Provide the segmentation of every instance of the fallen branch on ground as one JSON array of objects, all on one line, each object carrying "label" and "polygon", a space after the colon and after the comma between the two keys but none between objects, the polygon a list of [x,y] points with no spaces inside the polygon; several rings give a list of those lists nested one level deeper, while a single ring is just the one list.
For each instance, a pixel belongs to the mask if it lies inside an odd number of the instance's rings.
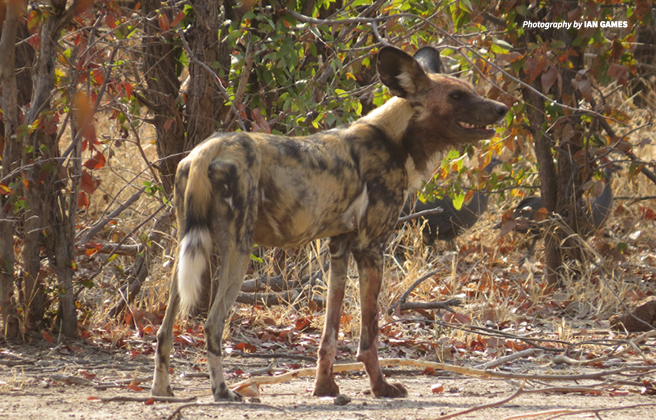
[{"label": "fallen branch on ground", "polygon": [[457,313],[450,306],[459,306],[463,303],[459,298],[454,298],[446,301],[430,302],[405,302],[395,305],[394,308],[398,307],[400,311],[407,310],[420,309],[424,310],[435,309],[442,309],[453,313]]},{"label": "fallen branch on ground", "polygon": [[498,366],[520,358],[525,357],[531,356],[538,352],[542,351],[535,348],[531,348],[521,351],[517,352],[507,356],[498,358],[498,359],[476,366],[477,369],[483,369],[483,370]]},{"label": "fallen branch on ground", "polygon": [[157,402],[169,402],[174,403],[183,402],[187,402],[195,400],[196,396],[183,398],[160,396],[146,396],[142,397],[128,396],[112,396],[114,397],[100,398],[101,402],[144,402],[152,401]]},{"label": "fallen branch on ground", "polygon": [[524,419],[532,417],[553,416],[564,416],[588,413],[593,413],[597,414],[601,412],[624,410],[632,409],[636,408],[656,406],[656,403],[646,403],[644,404],[639,404],[628,406],[613,407],[594,409],[563,409],[551,410],[533,413],[527,413],[504,418],[503,420],[509,420]]},{"label": "fallen branch on ground", "polygon": [[242,353],[236,353],[237,357],[251,358],[274,359],[278,358],[294,360],[299,360],[311,362],[316,363],[317,359],[314,357],[299,355],[290,354],[284,353]]},{"label": "fallen branch on ground", "polygon": [[[600,379],[604,377],[629,371],[644,370],[651,370],[655,368],[648,366],[634,366],[596,372],[587,374],[571,375],[555,375],[521,374],[491,371],[419,360],[389,358],[391,359],[379,359],[380,366],[414,366],[458,373],[468,376],[487,378],[496,378],[553,381],[573,381],[589,379]],[[301,377],[314,376],[317,368],[302,368],[274,376],[266,376],[250,378],[233,385],[231,389],[236,390],[254,384],[260,385],[280,383]],[[339,372],[363,370],[364,366],[361,362],[356,363],[340,364],[333,365],[333,372]]]},{"label": "fallen branch on ground", "polygon": [[257,403],[229,402],[216,402],[214,403],[192,403],[184,404],[178,407],[168,416],[166,420],[172,420],[180,413],[182,409],[192,407],[231,407],[229,406],[237,407],[257,409],[268,409],[280,411],[284,413],[288,412],[282,408],[270,405]]},{"label": "fallen branch on ground", "polygon": [[427,279],[438,273],[440,269],[436,269],[422,276],[418,279],[403,293],[399,299],[396,304],[392,305],[388,310],[389,315],[393,314],[396,309],[400,307],[407,299],[413,290],[420,284]]},{"label": "fallen branch on ground", "polygon": [[515,393],[508,397],[502,400],[495,402],[478,406],[465,410],[454,413],[437,418],[436,420],[444,420],[456,417],[467,414],[472,412],[494,407],[502,405],[518,397],[522,393],[525,383],[523,382]]}]

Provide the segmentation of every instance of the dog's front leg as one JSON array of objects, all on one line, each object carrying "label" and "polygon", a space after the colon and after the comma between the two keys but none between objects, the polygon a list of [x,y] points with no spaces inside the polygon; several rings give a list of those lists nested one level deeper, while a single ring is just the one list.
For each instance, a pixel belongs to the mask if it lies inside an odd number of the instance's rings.
[{"label": "dog's front leg", "polygon": [[353,254],[358,266],[360,288],[361,322],[360,340],[357,359],[362,362],[369,377],[372,394],[377,397],[401,398],[407,396],[407,391],[402,384],[389,384],[385,379],[380,368],[377,349],[378,345],[378,298],[381,286],[383,266],[383,254],[380,246],[374,245],[364,250],[354,250]]},{"label": "dog's front leg", "polygon": [[327,312],[318,357],[316,377],[313,396],[338,396],[339,388],[333,377],[332,368],[336,352],[341,315],[341,309],[344,295],[348,264],[349,254],[348,248],[344,246],[346,242],[341,242],[334,238],[330,241],[331,259],[328,296],[327,301]]}]

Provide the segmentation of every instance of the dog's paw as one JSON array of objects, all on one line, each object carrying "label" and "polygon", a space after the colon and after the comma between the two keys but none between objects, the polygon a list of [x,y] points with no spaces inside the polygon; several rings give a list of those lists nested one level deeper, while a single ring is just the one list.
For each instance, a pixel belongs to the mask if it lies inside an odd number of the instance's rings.
[{"label": "dog's paw", "polygon": [[222,382],[215,390],[213,387],[213,395],[215,402],[227,401],[231,401],[242,402],[244,397],[240,394],[229,389],[225,383],[226,382]]},{"label": "dog's paw", "polygon": [[402,384],[398,383],[391,384],[384,382],[380,386],[375,389],[371,389],[372,393],[375,397],[388,398],[404,398],[408,396],[408,392],[406,388]]},{"label": "dog's paw", "polygon": [[228,389],[226,392],[223,392],[218,395],[216,394],[215,393],[214,398],[215,402],[228,401],[241,402],[245,401],[242,395],[236,392],[234,392]]},{"label": "dog's paw", "polygon": [[339,393],[339,387],[336,383],[332,377],[327,377],[320,381],[319,382],[319,378],[315,383],[314,389],[312,395],[320,397],[325,396],[329,396],[336,397]]},{"label": "dog's paw", "polygon": [[170,385],[162,386],[158,386],[154,385],[151,392],[153,396],[158,396],[171,397],[175,396]]}]

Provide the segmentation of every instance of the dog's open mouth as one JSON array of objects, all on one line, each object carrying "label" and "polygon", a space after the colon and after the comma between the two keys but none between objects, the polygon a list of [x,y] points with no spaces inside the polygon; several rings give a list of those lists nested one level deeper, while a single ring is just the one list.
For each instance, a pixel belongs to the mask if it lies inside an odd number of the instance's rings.
[{"label": "dog's open mouth", "polygon": [[463,121],[457,122],[458,126],[466,130],[476,132],[477,134],[488,135],[492,135],[496,132],[495,131],[492,126],[493,125],[482,126],[478,126]]}]

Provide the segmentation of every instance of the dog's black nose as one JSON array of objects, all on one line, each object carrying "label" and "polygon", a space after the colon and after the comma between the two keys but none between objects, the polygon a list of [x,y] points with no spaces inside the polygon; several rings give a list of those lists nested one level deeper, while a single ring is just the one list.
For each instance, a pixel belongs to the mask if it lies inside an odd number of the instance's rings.
[{"label": "dog's black nose", "polygon": [[508,107],[507,106],[503,104],[500,104],[495,107],[495,111],[499,116],[503,116],[507,113],[508,109]]}]

